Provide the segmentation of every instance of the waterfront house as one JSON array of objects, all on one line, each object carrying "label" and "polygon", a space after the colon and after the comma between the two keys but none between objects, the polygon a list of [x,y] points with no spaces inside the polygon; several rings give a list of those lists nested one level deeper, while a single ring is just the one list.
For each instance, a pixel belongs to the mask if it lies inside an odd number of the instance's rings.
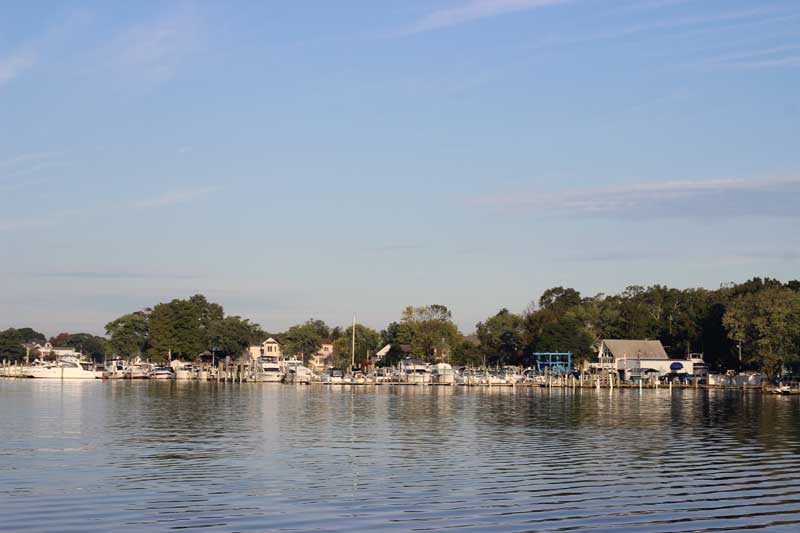
[{"label": "waterfront house", "polygon": [[644,379],[646,374],[652,374],[656,372],[661,376],[674,372],[706,376],[707,370],[701,354],[691,354],[684,358],[670,358],[659,340],[653,340],[604,339],[601,343],[598,352],[598,363],[592,366],[605,370],[617,372],[623,380],[635,380]]},{"label": "waterfront house", "polygon": [[275,356],[279,358],[282,357],[282,354],[280,342],[273,337],[269,337],[260,344],[255,345],[248,347],[248,353],[252,359],[256,359],[262,356]]},{"label": "waterfront house", "polygon": [[329,339],[323,339],[321,342],[321,347],[308,361],[309,368],[316,373],[320,373],[324,372],[326,368],[333,366],[333,341]]},{"label": "waterfront house", "polygon": [[70,356],[75,357],[79,356],[80,352],[76,351],[73,347],[54,347],[49,341],[43,344],[37,343],[27,343],[23,345],[31,356],[36,356],[37,354],[42,357],[51,357],[58,358]]},{"label": "waterfront house", "polygon": [[392,344],[386,344],[385,346],[376,352],[373,356],[373,362],[376,364],[382,361],[390,352],[392,348]]}]

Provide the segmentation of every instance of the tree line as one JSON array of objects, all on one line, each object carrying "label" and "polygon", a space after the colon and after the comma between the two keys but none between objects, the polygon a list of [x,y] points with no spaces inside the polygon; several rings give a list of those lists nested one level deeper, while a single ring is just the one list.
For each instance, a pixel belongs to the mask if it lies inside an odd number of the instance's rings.
[{"label": "tree line", "polygon": [[[205,351],[220,357],[239,357],[248,346],[259,344],[271,335],[281,343],[283,354],[301,357],[307,362],[325,342],[332,342],[335,365],[349,366],[352,357],[361,366],[384,345],[392,346],[382,364],[393,364],[403,357],[415,357],[430,361],[447,361],[456,365],[530,365],[534,351],[570,351],[577,360],[593,360],[601,338],[659,339],[672,357],[701,352],[712,369],[752,369],[774,374],[785,368],[796,368],[800,360],[800,281],[783,282],[769,278],[754,278],[743,283],[722,285],[719,289],[676,289],[661,285],[628,287],[618,294],[584,297],[574,288],[556,287],[547,290],[519,314],[503,309],[476,324],[473,334],[463,335],[453,321],[451,312],[444,304],[405,308],[398,319],[380,332],[356,323],[356,348],[352,355],[352,327],[332,327],[314,318],[281,332],[269,333],[248,319],[225,315],[223,307],[199,295],[172,301],[123,315],[105,325],[106,338],[83,333],[63,333],[51,339],[54,345],[72,346],[99,360],[112,355],[126,358],[140,356],[163,362],[170,355],[190,359]],[[22,343],[45,341],[45,336],[29,328],[11,329],[0,332],[0,358],[19,359],[26,355]]]}]

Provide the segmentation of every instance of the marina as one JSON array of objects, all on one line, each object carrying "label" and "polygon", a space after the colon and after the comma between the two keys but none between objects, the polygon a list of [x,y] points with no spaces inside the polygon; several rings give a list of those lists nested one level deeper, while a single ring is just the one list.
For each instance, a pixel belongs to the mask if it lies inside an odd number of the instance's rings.
[{"label": "marina", "polygon": [[137,360],[131,363],[115,360],[99,365],[74,358],[51,362],[37,361],[30,365],[17,364],[6,361],[0,362],[0,377],[26,379],[58,379],[143,380],[147,379],[231,383],[279,383],[297,385],[413,386],[478,387],[532,387],[582,389],[677,389],[684,388],[757,390],[779,394],[800,394],[800,384],[778,382],[758,373],[707,374],[701,379],[688,379],[677,374],[655,375],[645,380],[621,380],[619,374],[601,371],[553,374],[532,368],[505,367],[501,368],[454,368],[446,363],[430,363],[415,359],[404,360],[396,367],[381,367],[368,372],[331,368],[322,373],[313,372],[296,359],[283,360],[274,355],[248,362],[207,364],[173,361],[170,366],[159,366]]}]

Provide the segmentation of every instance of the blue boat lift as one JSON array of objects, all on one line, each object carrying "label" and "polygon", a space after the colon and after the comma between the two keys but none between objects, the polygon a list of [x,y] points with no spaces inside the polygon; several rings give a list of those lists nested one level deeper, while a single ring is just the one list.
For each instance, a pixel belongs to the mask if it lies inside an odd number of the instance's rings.
[{"label": "blue boat lift", "polygon": [[546,374],[553,375],[566,375],[572,371],[572,367],[571,360],[572,356],[571,352],[535,352],[533,355],[535,359],[537,371],[540,375]]}]

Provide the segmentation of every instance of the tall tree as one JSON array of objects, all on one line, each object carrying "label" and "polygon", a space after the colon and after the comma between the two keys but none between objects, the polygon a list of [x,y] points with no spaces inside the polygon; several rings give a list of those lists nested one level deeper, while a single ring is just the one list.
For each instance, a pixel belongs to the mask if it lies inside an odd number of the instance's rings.
[{"label": "tall tree", "polygon": [[238,316],[229,316],[220,320],[216,320],[210,323],[208,333],[209,341],[218,355],[234,358],[240,357],[246,348],[251,345],[257,343],[263,332],[258,324],[254,324]]},{"label": "tall tree", "polygon": [[13,361],[22,361],[26,355],[26,350],[23,345],[24,341],[24,337],[16,329],[10,328],[1,332],[0,333],[0,359],[7,359]]},{"label": "tall tree", "polygon": [[451,313],[447,307],[442,305],[429,305],[422,307],[407,307],[403,312],[402,319],[397,332],[397,339],[402,344],[409,345],[413,354],[418,357],[428,360],[447,360],[455,347],[461,340],[462,336],[451,319]]},{"label": "tall tree", "polygon": [[138,312],[130,313],[108,323],[105,327],[106,332],[110,337],[108,348],[111,354],[121,357],[133,357],[142,355],[147,346],[148,336],[148,316],[146,312],[140,311]]},{"label": "tall tree", "polygon": [[57,335],[49,339],[50,344],[55,347],[63,347],[67,346],[67,342],[70,338],[71,334],[67,332],[62,332]]},{"label": "tall tree", "polygon": [[310,320],[303,324],[292,326],[286,333],[282,335],[282,352],[287,355],[298,357],[302,357],[304,364],[308,364],[311,357],[321,348],[323,337],[320,333],[319,325],[312,320]]},{"label": "tall tree", "polygon": [[[373,354],[380,348],[381,340],[380,334],[376,331],[370,328],[360,324],[356,324],[355,347],[355,365],[363,368],[369,355]],[[351,366],[353,349],[352,348],[352,337],[353,327],[350,326],[335,340],[333,349],[336,365],[342,368]]]},{"label": "tall tree", "polygon": [[729,302],[723,319],[723,323],[733,338],[742,344],[743,351],[749,364],[771,375],[777,373],[784,365],[788,366],[797,364],[800,351],[800,294],[788,288],[769,285],[754,292],[744,292],[737,295]]},{"label": "tall tree", "polygon": [[17,333],[21,336],[23,343],[39,343],[44,344],[47,340],[45,335],[29,327],[25,327],[16,329]]},{"label": "tall tree", "polygon": [[155,306],[150,316],[149,338],[151,347],[149,352],[154,358],[165,359],[170,352],[178,357],[187,358],[192,358],[201,352],[212,347],[209,336],[209,332],[215,322],[221,321],[224,316],[223,308],[217,304],[208,302],[204,296],[196,295],[186,300],[175,299],[168,303],[162,303]]},{"label": "tall tree", "polygon": [[96,336],[86,333],[78,333],[69,335],[64,344],[89,356],[96,361],[101,361],[104,359],[106,348],[108,342],[105,338]]},{"label": "tall tree", "polygon": [[523,320],[520,316],[510,312],[504,308],[484,322],[479,322],[476,327],[477,336],[490,364],[520,364],[524,348],[523,331]]},{"label": "tall tree", "polygon": [[548,323],[544,326],[542,334],[537,341],[536,352],[571,352],[576,362],[583,360],[591,360],[594,356],[593,346],[594,338],[577,318],[568,316],[557,321]]}]

